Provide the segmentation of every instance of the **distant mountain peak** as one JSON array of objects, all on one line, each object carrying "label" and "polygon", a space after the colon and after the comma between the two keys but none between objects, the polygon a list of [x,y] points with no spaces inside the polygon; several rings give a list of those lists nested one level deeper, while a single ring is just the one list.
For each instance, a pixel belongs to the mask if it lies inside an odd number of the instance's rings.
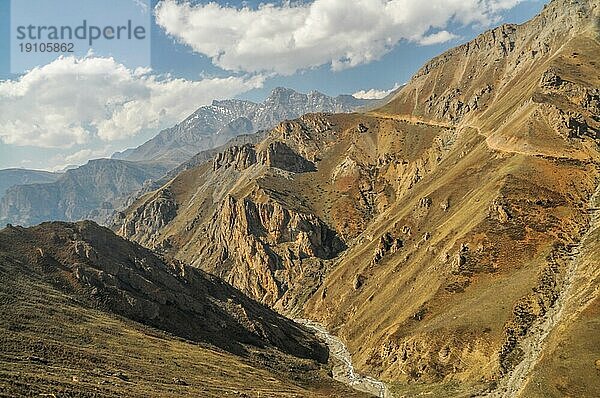
[{"label": "distant mountain peak", "polygon": [[298,93],[297,91],[293,89],[280,86],[278,86],[272,90],[271,95],[276,95],[284,93],[284,94],[291,93]]},{"label": "distant mountain peak", "polygon": [[277,101],[284,98],[288,98],[293,96],[304,95],[292,89],[283,87],[276,87],[266,99],[264,102],[267,103],[274,101]]},{"label": "distant mountain peak", "polygon": [[[182,122],[171,128],[164,130],[155,137],[139,147],[125,152],[118,158],[137,161],[157,160],[175,166],[186,161],[199,152],[225,144],[230,139],[241,134],[246,134],[273,127],[283,120],[296,118],[304,114],[318,112],[341,113],[351,112],[368,104],[368,101],[362,100],[347,96],[330,97],[314,89],[307,94],[301,93],[293,89],[279,86],[274,88],[266,99],[261,103],[238,99],[213,100],[211,105],[200,107]],[[241,118],[245,119],[244,123],[229,124]]]}]

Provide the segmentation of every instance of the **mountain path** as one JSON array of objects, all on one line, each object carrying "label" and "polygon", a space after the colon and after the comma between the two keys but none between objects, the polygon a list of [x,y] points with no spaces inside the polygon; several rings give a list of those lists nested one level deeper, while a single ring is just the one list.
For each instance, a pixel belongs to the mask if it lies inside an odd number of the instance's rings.
[{"label": "mountain path", "polygon": [[458,126],[449,123],[425,119],[412,115],[395,115],[377,112],[368,112],[364,115],[379,118],[388,119],[405,122],[413,124],[424,124],[444,128],[454,129]]}]

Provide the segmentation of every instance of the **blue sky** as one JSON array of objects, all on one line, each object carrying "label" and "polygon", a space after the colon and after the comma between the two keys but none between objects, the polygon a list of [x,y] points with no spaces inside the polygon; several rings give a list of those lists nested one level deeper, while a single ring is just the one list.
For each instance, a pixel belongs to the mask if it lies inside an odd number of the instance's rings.
[{"label": "blue sky", "polygon": [[[10,39],[15,27],[10,25],[10,0],[0,0],[0,168],[14,167],[57,169],[69,164],[82,164],[91,158],[109,156],[112,152],[141,144],[162,129],[175,123],[200,106],[210,103],[212,99],[233,97],[261,101],[276,86],[286,86],[303,92],[318,90],[330,95],[351,94],[372,89],[384,91],[404,82],[427,60],[449,48],[453,47],[500,23],[522,23],[538,13],[546,2],[536,0],[466,0],[460,2],[401,0],[362,0],[351,3],[340,0],[315,0],[289,3],[248,1],[224,1],[211,5],[204,1],[185,2],[173,0],[152,0],[150,53],[147,61],[142,43],[98,43],[87,57],[88,48],[79,45],[75,60],[42,58],[33,72],[11,73]],[[31,1],[31,21],[53,24],[82,20],[81,7],[64,7],[70,0],[46,0],[36,5]],[[118,24],[130,17],[139,22],[129,6],[139,0],[118,0],[122,5],[108,7],[105,0],[85,0],[89,3],[86,17],[102,25]],[[31,0],[15,0],[23,4]],[[140,66],[152,69],[135,70]],[[54,12],[58,4],[61,13]]]}]

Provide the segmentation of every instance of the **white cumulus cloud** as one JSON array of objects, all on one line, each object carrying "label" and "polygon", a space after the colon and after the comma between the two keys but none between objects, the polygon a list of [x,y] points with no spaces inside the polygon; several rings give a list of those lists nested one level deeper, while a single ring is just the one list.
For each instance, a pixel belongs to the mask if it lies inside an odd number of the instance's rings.
[{"label": "white cumulus cloud", "polygon": [[333,71],[375,61],[388,52],[402,39],[425,45],[435,44],[454,39],[456,35],[448,30],[449,26],[465,26],[473,24],[486,26],[497,20],[500,12],[513,7],[522,0],[431,0],[425,3],[421,0],[317,0],[307,3],[262,4],[257,9],[223,6],[213,2],[206,4],[195,4],[181,0],[162,0],[155,8],[156,21],[166,32],[198,53],[208,56],[214,64],[227,70],[255,72],[275,72],[281,74],[291,74],[299,70],[330,64]]},{"label": "white cumulus cloud", "polygon": [[109,142],[132,137],[147,129],[161,129],[181,121],[198,107],[209,103],[216,98],[231,98],[243,92],[262,86],[264,80],[263,76],[243,77],[211,78],[194,81],[166,76],[160,77],[153,75],[149,69],[129,69],[112,58],[105,58],[89,55],[83,58],[61,57],[49,64],[33,69],[15,80],[0,81],[0,139],[4,144],[25,145],[48,148],[67,148],[88,143],[94,139]]},{"label": "white cumulus cloud", "polygon": [[418,43],[422,45],[431,45],[444,43],[458,38],[458,36],[452,33],[444,30],[425,36],[418,40]]},{"label": "white cumulus cloud", "polygon": [[402,86],[402,85],[396,83],[394,87],[390,89],[386,90],[374,89],[356,91],[352,96],[358,99],[383,99],[388,95]]}]

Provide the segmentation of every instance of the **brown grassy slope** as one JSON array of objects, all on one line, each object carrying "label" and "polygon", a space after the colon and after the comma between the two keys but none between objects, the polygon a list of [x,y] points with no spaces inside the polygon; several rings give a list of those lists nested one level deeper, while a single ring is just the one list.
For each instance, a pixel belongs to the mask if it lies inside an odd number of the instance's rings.
[{"label": "brown grassy slope", "polygon": [[[325,375],[313,368],[314,374],[305,380],[295,374],[292,378],[261,368],[249,361],[211,346],[185,341],[104,312],[87,308],[44,282],[32,279],[25,275],[16,276],[9,267],[3,258],[0,335],[0,396],[10,397],[50,395],[78,397],[178,397],[185,395],[209,397],[236,396],[256,397],[259,392],[264,396],[283,397],[346,396],[349,392],[337,393],[334,387],[328,387]],[[310,372],[312,364],[305,367],[304,371]]]},{"label": "brown grassy slope", "polygon": [[[575,242],[586,224],[586,216],[578,210],[594,187],[596,170],[593,166],[565,164],[555,160],[529,159],[521,155],[494,155],[479,136],[473,135],[471,144],[476,147],[462,158],[449,156],[434,173],[424,179],[399,201],[378,216],[360,237],[361,244],[352,246],[309,301],[306,312],[308,316],[322,320],[347,340],[359,366],[393,380],[428,380],[493,378],[500,364],[499,352],[507,337],[505,327],[514,317],[513,306],[539,284],[539,274],[547,265],[546,257],[554,250],[554,244]],[[403,248],[385,252],[381,260],[374,262],[381,247],[381,237],[387,234],[403,241]]]},{"label": "brown grassy slope", "polygon": [[[219,397],[226,393],[232,396],[255,396],[259,394],[282,397],[345,395],[349,392],[343,387],[331,383],[326,370],[313,360],[296,357],[283,353],[304,338],[315,354],[322,349],[310,334],[223,284],[189,268],[171,269],[146,250],[115,236],[104,228],[87,222],[78,224],[50,223],[27,229],[10,227],[0,232],[0,349],[0,396],[38,396],[42,394],[77,396],[178,396],[184,394]],[[146,327],[132,319],[155,327]]]},{"label": "brown grassy slope", "polygon": [[600,280],[600,238],[599,214],[600,202],[597,198],[593,205],[596,210],[593,211],[595,218],[594,228],[589,232],[580,249],[581,253],[577,260],[577,267],[573,275],[569,295],[565,302],[561,319],[549,335],[546,345],[519,395],[523,397],[558,397],[562,396],[595,397],[600,389],[600,345],[598,339],[600,335],[600,300],[598,288]]},{"label": "brown grassy slope", "polygon": [[[391,381],[464,382],[484,385],[507,373],[522,360],[520,342],[537,319],[543,316],[561,293],[563,276],[571,265],[569,253],[588,228],[587,201],[598,183],[599,79],[596,63],[600,56],[597,32],[592,25],[597,2],[553,2],[535,20],[519,27],[503,26],[439,57],[427,64],[390,104],[375,112],[377,116],[457,126],[456,144],[439,166],[375,219],[361,235],[360,245],[352,245],[307,305],[307,316],[321,319],[347,340],[360,369],[373,372]],[[404,241],[401,251],[389,248],[386,235]]]}]

